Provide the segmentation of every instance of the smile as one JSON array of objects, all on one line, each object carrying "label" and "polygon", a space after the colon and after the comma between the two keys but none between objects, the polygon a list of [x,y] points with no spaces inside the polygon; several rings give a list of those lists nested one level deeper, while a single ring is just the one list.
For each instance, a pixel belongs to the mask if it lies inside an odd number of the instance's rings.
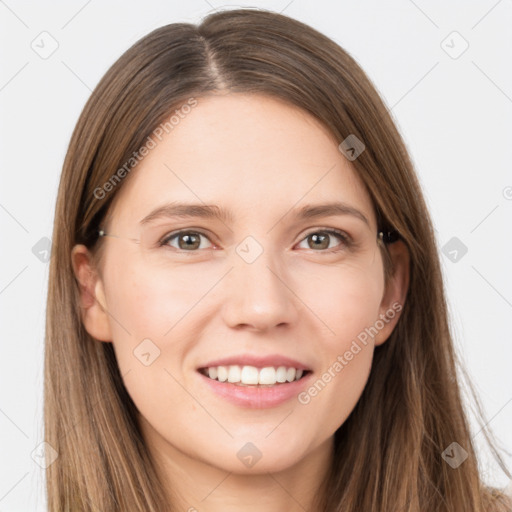
[{"label": "smile", "polygon": [[297,398],[310,383],[313,373],[308,370],[296,369],[292,367],[262,367],[229,365],[231,366],[204,367],[198,370],[197,374],[210,391],[216,396],[235,406],[252,409],[265,409],[278,406]]},{"label": "smile", "polygon": [[252,366],[228,365],[230,366],[217,366],[199,369],[202,374],[213,380],[220,382],[226,382],[242,386],[272,386],[279,384],[289,383],[301,379],[304,374],[309,372],[292,367],[280,366],[276,367],[270,366],[259,368]]}]

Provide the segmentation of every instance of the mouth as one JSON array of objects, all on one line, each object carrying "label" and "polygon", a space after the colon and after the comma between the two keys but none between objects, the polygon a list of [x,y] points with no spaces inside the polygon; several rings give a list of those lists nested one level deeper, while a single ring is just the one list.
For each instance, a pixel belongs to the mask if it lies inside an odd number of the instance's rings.
[{"label": "mouth", "polygon": [[229,383],[237,386],[258,388],[273,387],[291,383],[303,379],[312,372],[310,370],[306,370],[289,366],[271,366],[259,367],[247,365],[243,366],[239,365],[216,366],[199,368],[198,372],[211,380],[223,383]]}]

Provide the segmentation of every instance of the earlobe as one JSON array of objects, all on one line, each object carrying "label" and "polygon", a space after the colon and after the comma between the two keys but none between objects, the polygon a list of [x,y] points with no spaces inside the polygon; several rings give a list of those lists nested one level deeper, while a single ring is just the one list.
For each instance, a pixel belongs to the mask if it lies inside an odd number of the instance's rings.
[{"label": "earlobe", "polygon": [[90,252],[85,245],[80,244],[74,246],[71,253],[71,257],[74,273],[79,285],[80,291],[80,303],[82,323],[89,334],[95,339],[108,342],[112,341],[111,332],[107,309],[103,282],[92,262],[92,258]]},{"label": "earlobe", "polygon": [[387,246],[392,262],[393,272],[389,279],[381,302],[379,319],[383,322],[378,325],[384,324],[374,339],[375,346],[382,344],[388,339],[396,325],[404,307],[409,285],[410,273],[410,255],[407,247],[402,240],[397,240]]}]

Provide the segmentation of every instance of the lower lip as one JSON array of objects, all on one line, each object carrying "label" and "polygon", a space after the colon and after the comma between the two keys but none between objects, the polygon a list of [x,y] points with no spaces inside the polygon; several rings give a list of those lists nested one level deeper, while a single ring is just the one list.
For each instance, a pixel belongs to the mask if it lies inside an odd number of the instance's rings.
[{"label": "lower lip", "polygon": [[226,382],[221,382],[210,378],[198,372],[199,375],[212,390],[218,395],[235,405],[248,408],[259,409],[274,407],[286,402],[295,397],[307,386],[313,373],[310,372],[298,380],[291,382],[283,383],[265,387],[255,386],[241,386]]}]

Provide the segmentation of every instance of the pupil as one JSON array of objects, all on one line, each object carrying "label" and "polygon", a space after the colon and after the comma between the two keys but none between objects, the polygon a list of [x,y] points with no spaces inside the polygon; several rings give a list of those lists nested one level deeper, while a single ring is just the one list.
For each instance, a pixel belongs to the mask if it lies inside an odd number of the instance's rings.
[{"label": "pupil", "polygon": [[[313,246],[317,248],[319,247],[323,248],[327,248],[329,244],[328,245],[328,241],[326,246],[325,241],[328,240],[328,237],[325,235],[323,235],[313,234],[312,237],[315,241],[320,241],[320,244],[316,244]],[[324,242],[323,244],[322,246],[322,242]]]},{"label": "pupil", "polygon": [[[197,248],[197,243],[198,239],[197,235],[182,235],[180,238],[185,241],[185,248]],[[182,244],[180,242],[180,248],[183,248]],[[193,238],[197,238],[194,242]]]},{"label": "pupil", "polygon": [[[180,244],[180,248],[198,248],[199,237],[193,234],[191,235],[187,234],[185,235],[181,235],[180,239]],[[314,242],[309,245],[313,248],[318,247],[324,248],[328,248],[328,236],[324,234],[314,234],[310,236]],[[181,241],[185,241],[183,245]]]}]

